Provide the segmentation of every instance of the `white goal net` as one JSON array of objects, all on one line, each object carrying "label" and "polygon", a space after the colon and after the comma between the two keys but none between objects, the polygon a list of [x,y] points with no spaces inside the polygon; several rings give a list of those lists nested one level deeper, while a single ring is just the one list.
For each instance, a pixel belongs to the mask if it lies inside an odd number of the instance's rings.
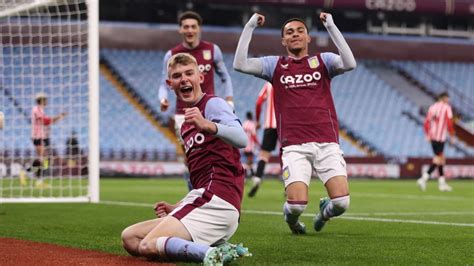
[{"label": "white goal net", "polygon": [[0,0],[0,48],[2,54],[0,68],[0,111],[3,115],[3,126],[0,130],[0,203],[15,202],[65,202],[98,201],[98,23],[97,0]]}]

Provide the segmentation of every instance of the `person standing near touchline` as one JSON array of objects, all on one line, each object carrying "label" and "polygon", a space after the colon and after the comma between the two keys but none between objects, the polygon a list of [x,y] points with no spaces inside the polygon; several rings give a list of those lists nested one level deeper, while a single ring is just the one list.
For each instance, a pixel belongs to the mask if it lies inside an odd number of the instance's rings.
[{"label": "person standing near touchline", "polygon": [[275,113],[274,107],[273,90],[272,84],[266,81],[259,94],[256,103],[256,115],[257,129],[260,129],[260,115],[262,108],[262,104],[266,101],[266,108],[264,112],[264,128],[261,148],[259,153],[256,171],[254,176],[252,176],[252,187],[248,193],[248,197],[254,197],[261,185],[266,164],[268,163],[271,157],[271,153],[276,147],[278,138],[277,133]]},{"label": "person standing near touchline", "polygon": [[447,92],[443,92],[438,96],[438,100],[433,104],[430,107],[427,113],[424,124],[425,137],[431,144],[434,155],[430,166],[427,172],[426,172],[417,180],[417,184],[422,191],[426,191],[427,182],[431,176],[432,173],[438,168],[439,175],[438,180],[438,189],[443,192],[447,192],[452,191],[452,187],[447,184],[444,175],[444,166],[446,162],[444,152],[444,148],[448,133],[450,136],[449,140],[453,144],[455,133],[453,123],[453,114],[452,109],[449,103],[449,95]]}]

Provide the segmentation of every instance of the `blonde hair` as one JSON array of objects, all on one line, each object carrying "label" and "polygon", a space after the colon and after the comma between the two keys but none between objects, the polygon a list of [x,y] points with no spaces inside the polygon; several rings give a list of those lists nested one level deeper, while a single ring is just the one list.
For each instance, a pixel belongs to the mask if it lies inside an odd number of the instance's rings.
[{"label": "blonde hair", "polygon": [[170,69],[176,67],[176,65],[187,65],[194,64],[196,67],[196,69],[198,65],[196,59],[191,55],[187,53],[178,53],[169,58],[168,63],[167,61],[168,75]]}]

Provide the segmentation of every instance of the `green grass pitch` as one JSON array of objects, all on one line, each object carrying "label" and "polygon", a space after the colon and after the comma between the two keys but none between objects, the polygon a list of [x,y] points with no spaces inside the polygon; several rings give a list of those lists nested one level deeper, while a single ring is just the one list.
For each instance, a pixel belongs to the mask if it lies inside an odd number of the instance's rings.
[{"label": "green grass pitch", "polygon": [[[316,233],[312,228],[312,219],[317,209],[318,198],[326,194],[320,182],[313,180],[310,190],[310,202],[302,219],[308,230],[308,235],[292,235],[283,220],[281,211],[284,200],[283,187],[279,180],[266,180],[255,198],[244,197],[240,227],[230,242],[242,243],[249,248],[254,256],[237,260],[233,265],[424,265],[472,265],[474,261],[474,181],[450,181],[455,191],[448,193],[438,192],[435,181],[429,182],[427,192],[422,193],[417,188],[414,181],[390,180],[351,180],[351,207],[346,214],[329,222],[322,232]],[[155,201],[164,200],[171,202],[179,201],[186,192],[185,182],[178,178],[172,179],[101,179],[101,204],[0,204],[0,236],[31,240],[126,255],[120,244],[120,233],[127,225],[154,217],[152,206]]]}]

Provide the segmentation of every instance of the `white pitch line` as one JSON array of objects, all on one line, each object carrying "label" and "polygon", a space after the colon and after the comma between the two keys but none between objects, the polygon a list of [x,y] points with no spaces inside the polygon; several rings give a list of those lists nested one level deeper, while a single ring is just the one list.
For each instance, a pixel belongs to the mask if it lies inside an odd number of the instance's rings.
[{"label": "white pitch line", "polygon": [[[424,224],[435,225],[443,225],[465,227],[474,227],[474,224],[468,223],[460,223],[440,222],[434,221],[414,220],[392,219],[381,218],[371,217],[355,217],[350,215],[360,215],[356,213],[350,214],[349,213],[340,217],[335,217],[338,219],[351,220],[368,221],[379,222],[402,223]],[[131,202],[109,201],[102,201],[98,204],[112,205],[127,206],[132,206],[152,208],[154,206],[151,204],[139,203]],[[242,213],[256,214],[261,215],[267,215],[282,216],[282,212],[269,211],[249,210],[242,210]],[[314,217],[314,214],[304,214],[301,216],[308,217]],[[422,215],[425,213],[418,213],[418,215]],[[376,215],[375,214],[368,214],[370,215]],[[448,212],[451,213],[456,213],[454,212]],[[467,211],[466,214],[469,214]],[[472,211],[470,214],[473,214]]]},{"label": "white pitch line", "polygon": [[153,208],[154,205],[152,204],[144,203],[130,202],[112,201],[102,201],[102,199],[99,203],[99,204],[110,205],[127,206],[131,206],[144,207]]},{"label": "white pitch line", "polygon": [[342,216],[337,218],[341,219],[350,220],[372,221],[381,222],[402,223],[424,224],[435,225],[447,225],[451,226],[468,227],[474,227],[474,224],[464,223],[460,223],[440,222],[432,221],[414,220],[392,219],[378,218],[362,217],[358,217]]},{"label": "white pitch line", "polygon": [[[336,217],[337,219],[352,220],[370,221],[379,222],[403,223],[425,224],[436,225],[447,225],[451,226],[470,227],[474,227],[474,224],[464,223],[458,223],[442,222],[432,221],[414,220],[392,219],[381,218],[371,217],[351,217],[349,213],[347,215]],[[262,211],[246,210],[242,210],[243,213],[259,214],[266,215],[275,215],[282,216],[281,212]],[[314,217],[314,214],[302,214],[302,216],[307,217]]]},{"label": "white pitch line", "polygon": [[[342,217],[351,216],[349,217],[358,216],[412,216],[435,215],[474,215],[474,212],[409,212],[405,213],[399,212],[395,212],[375,213],[377,212],[371,213],[360,213],[348,212]],[[257,214],[276,215],[282,215],[282,213],[280,212],[265,211],[251,210],[242,210],[242,212],[247,213]],[[314,214],[303,214],[303,216],[308,217],[314,217]],[[368,217],[366,218],[370,218],[372,217]]]},{"label": "white pitch line", "polygon": [[444,211],[446,212],[387,212],[361,213],[357,213],[349,212],[351,213],[346,213],[346,215],[355,216],[421,216],[425,215],[426,216],[447,215],[455,215],[459,216],[466,215],[474,215],[474,211],[469,212],[467,212],[466,212]]},{"label": "white pitch line", "polygon": [[391,194],[375,193],[360,193],[354,192],[356,193],[351,193],[352,196],[357,197],[379,198],[391,198],[396,199],[411,200],[415,199],[416,200],[426,200],[447,201],[455,201],[474,200],[474,197],[470,197],[448,196],[443,196],[421,195],[423,194],[415,195],[395,195]]}]

